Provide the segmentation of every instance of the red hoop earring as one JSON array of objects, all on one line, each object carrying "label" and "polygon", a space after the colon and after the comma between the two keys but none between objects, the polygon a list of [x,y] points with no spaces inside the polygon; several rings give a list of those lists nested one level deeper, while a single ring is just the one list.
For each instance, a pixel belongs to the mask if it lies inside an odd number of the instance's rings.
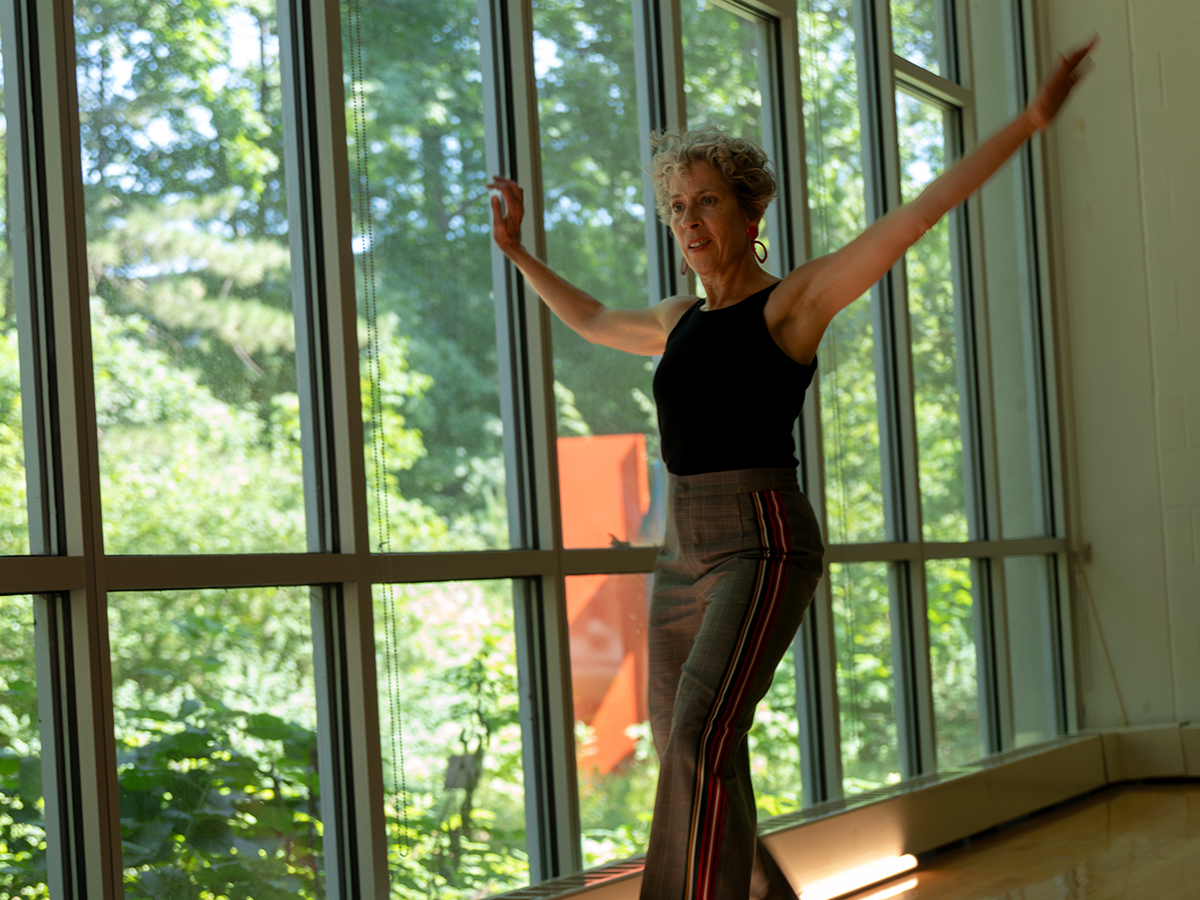
[{"label": "red hoop earring", "polygon": [[679,273],[681,277],[687,274],[688,265],[686,257],[682,257]]},{"label": "red hoop earring", "polygon": [[[767,248],[763,242],[758,239],[759,229],[757,225],[752,224],[748,226],[747,231],[753,242],[753,250],[755,257],[760,264],[766,261],[768,253]],[[762,249],[761,256],[759,252],[760,246]]]}]

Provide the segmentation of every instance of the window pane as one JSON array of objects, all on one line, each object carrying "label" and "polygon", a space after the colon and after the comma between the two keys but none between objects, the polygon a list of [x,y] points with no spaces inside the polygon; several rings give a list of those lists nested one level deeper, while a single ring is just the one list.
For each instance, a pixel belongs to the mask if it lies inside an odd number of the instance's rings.
[{"label": "window pane", "polygon": [[[1049,501],[1049,490],[1045,363],[1035,253],[1035,229],[1026,149],[1011,163],[1001,168],[980,190],[980,207],[983,218],[981,240],[987,263],[984,270],[990,345],[1001,526],[1003,538],[1023,538],[1049,535],[1052,531]],[[976,37],[973,52],[975,110],[980,134],[987,134],[1001,127],[1024,106],[1016,85],[1022,80],[1015,64],[1011,13],[1008,4],[972,3],[969,22]]]},{"label": "window pane", "polygon": [[[0,233],[0,257],[6,262],[3,289],[3,305],[0,309],[0,556],[26,554],[30,552],[25,478],[20,363],[15,305],[11,269],[13,264],[7,244],[7,233]],[[6,115],[0,105],[0,147],[7,148]],[[7,185],[9,180],[0,178],[0,209],[8,210]],[[14,226],[7,215],[8,227]]]},{"label": "window pane", "polygon": [[1062,680],[1057,668],[1054,623],[1057,617],[1053,557],[1017,557],[1004,560],[1009,660],[1015,746],[1021,747],[1055,737],[1059,732],[1056,696]]},{"label": "window pane", "polygon": [[76,49],[92,314],[92,330],[105,541],[109,553],[212,553],[302,551],[305,547],[286,198],[283,176],[279,49],[272,7],[237,2],[220,6],[161,4],[148,8],[107,0],[76,8]]},{"label": "window pane", "polygon": [[[963,446],[960,416],[961,378],[959,352],[961,328],[956,307],[957,282],[951,243],[952,216],[945,217],[906,253],[914,384],[924,539],[936,541],[963,541],[969,538],[963,486]],[[904,200],[910,200],[943,169],[946,155],[945,115],[942,109],[903,94],[896,94]]]},{"label": "window pane", "polygon": [[[681,7],[681,22],[687,125],[693,128],[708,124],[717,125],[737,137],[747,138],[764,147],[760,61],[759,52],[765,25],[756,19],[744,18],[705,0],[683,0]],[[770,257],[771,241],[770,225],[774,217],[767,215],[760,224],[760,238],[769,251],[764,268],[777,274],[779,253]],[[691,277],[696,292],[703,297],[705,288],[698,279]]]},{"label": "window pane", "polygon": [[566,581],[580,813],[585,868],[643,853],[646,849],[658,773],[658,761],[648,718],[647,620],[652,577],[647,574],[571,576]]},{"label": "window pane", "polygon": [[887,563],[865,563],[861,564],[831,564],[829,574],[832,589],[843,771],[843,789],[848,796],[900,781],[894,688]]},{"label": "window pane", "polygon": [[46,851],[40,734],[35,677],[33,599],[27,596],[0,596],[0,888],[5,896],[16,898],[44,898],[49,896],[46,884]]},{"label": "window pane", "polygon": [[937,560],[926,563],[927,610],[932,687],[936,733],[938,768],[948,768],[973,762],[983,755],[979,718],[974,610],[970,563],[966,560]]},{"label": "window pane", "polygon": [[803,799],[797,707],[797,687],[794,650],[790,647],[780,662],[769,690],[756,709],[755,722],[748,736],[749,752],[759,821],[797,811],[802,806]]},{"label": "window pane", "polygon": [[380,677],[380,717],[391,881],[401,897],[430,896],[445,900],[468,900],[528,885],[522,758],[513,609],[513,585],[508,581],[377,586],[375,590],[377,667]]},{"label": "window pane", "polygon": [[449,0],[437,3],[409,3],[377,22],[379,10],[363,5],[368,22],[357,19],[358,4],[344,5],[344,44],[357,299],[360,316],[377,321],[378,355],[364,342],[361,363],[372,548],[395,552],[509,547],[503,441],[492,281],[486,163],[477,4],[472,0]]},{"label": "window pane", "polygon": [[896,54],[933,72],[947,76],[946,55],[947,51],[946,42],[948,37],[945,26],[943,0],[891,0],[893,48]]},{"label": "window pane", "polygon": [[109,606],[114,712],[122,828],[125,897],[135,900],[229,895],[314,898],[323,896],[322,829],[317,791],[317,741],[309,589],[287,588],[113,594]]},{"label": "window pane", "polygon": [[[814,255],[823,255],[844,246],[865,228],[866,222],[852,0],[806,0],[800,15],[808,181]],[[868,294],[837,315],[828,328],[819,350],[822,430],[825,456],[826,504],[830,540],[834,543],[881,541],[886,539],[880,458],[871,299]]]},{"label": "window pane", "polygon": [[690,128],[706,124],[717,124],[737,135],[762,143],[760,75],[759,70],[759,22],[739,16],[706,0],[685,0],[681,3],[687,121]]},{"label": "window pane", "polygon": [[[540,0],[534,3],[534,46],[539,102],[548,262],[557,272],[612,307],[645,307],[647,294],[644,217],[655,213],[643,208],[631,11],[629,2],[576,3],[572,0]],[[569,548],[656,544],[661,540],[661,493],[665,490],[651,385],[654,360],[587,343],[555,318],[553,336],[564,541]]]}]

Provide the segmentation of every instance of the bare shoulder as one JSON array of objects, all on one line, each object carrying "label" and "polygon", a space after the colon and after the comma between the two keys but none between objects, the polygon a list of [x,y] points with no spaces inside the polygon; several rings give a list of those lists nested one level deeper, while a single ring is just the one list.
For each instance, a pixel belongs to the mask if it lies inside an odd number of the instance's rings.
[{"label": "bare shoulder", "polygon": [[697,295],[676,295],[662,300],[652,308],[652,312],[661,324],[665,335],[669,335],[685,312],[700,299]]}]

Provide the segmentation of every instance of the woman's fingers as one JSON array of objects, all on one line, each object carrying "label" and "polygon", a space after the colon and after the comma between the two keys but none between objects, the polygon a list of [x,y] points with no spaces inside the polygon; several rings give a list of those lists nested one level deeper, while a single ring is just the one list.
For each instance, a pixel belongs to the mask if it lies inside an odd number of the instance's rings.
[{"label": "woman's fingers", "polygon": [[1098,41],[1098,36],[1093,36],[1090,40],[1066,56],[1059,56],[1059,63],[1054,72],[1043,84],[1031,106],[1031,110],[1037,127],[1044,128],[1054,119],[1077,83],[1095,66],[1090,56]]}]

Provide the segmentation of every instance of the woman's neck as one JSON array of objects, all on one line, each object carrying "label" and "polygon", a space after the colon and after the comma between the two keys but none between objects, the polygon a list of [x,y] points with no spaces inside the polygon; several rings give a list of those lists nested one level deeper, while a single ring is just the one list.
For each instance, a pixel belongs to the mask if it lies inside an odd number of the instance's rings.
[{"label": "woman's neck", "polygon": [[699,276],[705,292],[705,309],[715,309],[733,305],[777,282],[779,279],[763,270],[756,264],[748,268],[742,268],[735,272],[725,273],[722,278],[715,275],[707,277]]}]

